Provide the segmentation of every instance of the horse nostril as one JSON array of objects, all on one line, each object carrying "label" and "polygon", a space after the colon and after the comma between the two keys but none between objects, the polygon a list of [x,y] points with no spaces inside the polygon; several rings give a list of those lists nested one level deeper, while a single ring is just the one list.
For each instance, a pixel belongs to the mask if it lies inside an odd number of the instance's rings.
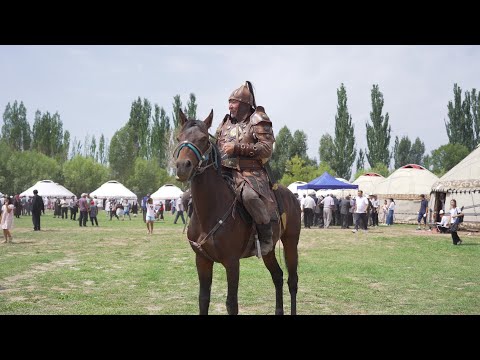
[{"label": "horse nostril", "polygon": [[190,168],[192,164],[190,160],[186,160],[185,166],[188,168],[189,166]]}]

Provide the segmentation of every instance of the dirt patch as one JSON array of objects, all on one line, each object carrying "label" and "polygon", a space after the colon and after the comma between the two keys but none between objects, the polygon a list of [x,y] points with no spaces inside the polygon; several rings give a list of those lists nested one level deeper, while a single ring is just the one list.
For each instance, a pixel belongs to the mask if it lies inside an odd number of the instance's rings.
[{"label": "dirt patch", "polygon": [[74,259],[68,258],[66,259],[58,260],[50,263],[33,265],[30,269],[27,270],[22,273],[9,277],[4,278],[5,283],[6,281],[7,287],[14,284],[18,281],[20,281],[33,278],[37,275],[52,271],[58,268],[67,266],[78,263],[78,261]]}]

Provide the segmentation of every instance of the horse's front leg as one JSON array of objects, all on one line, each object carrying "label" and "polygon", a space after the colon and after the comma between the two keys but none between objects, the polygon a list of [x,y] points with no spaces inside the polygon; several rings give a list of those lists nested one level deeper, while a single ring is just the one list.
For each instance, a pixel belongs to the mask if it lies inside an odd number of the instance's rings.
[{"label": "horse's front leg", "polygon": [[202,255],[196,252],[196,264],[199,281],[200,285],[199,296],[199,310],[200,315],[208,315],[208,312],[210,300],[212,279],[213,267],[213,262]]},{"label": "horse's front leg", "polygon": [[238,260],[228,262],[228,263],[224,264],[226,270],[228,286],[228,290],[226,303],[227,311],[229,315],[238,315],[238,296],[239,274],[239,260]]}]

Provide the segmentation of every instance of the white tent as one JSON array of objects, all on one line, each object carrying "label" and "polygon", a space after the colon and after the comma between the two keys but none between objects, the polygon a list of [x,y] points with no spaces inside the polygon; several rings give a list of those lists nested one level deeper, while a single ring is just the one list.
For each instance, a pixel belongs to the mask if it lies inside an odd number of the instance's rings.
[{"label": "white tent", "polygon": [[64,187],[50,180],[41,180],[31,187],[20,194],[20,196],[34,197],[33,190],[38,190],[38,195],[42,197],[65,197],[70,198],[75,195],[70,191]]},{"label": "white tent", "polygon": [[457,203],[457,207],[464,207],[463,213],[465,214],[464,221],[462,225],[468,228],[480,228],[480,145],[460,162],[437,181],[433,184],[431,197],[429,207],[437,214],[442,209],[447,212],[450,210],[450,200],[455,199]]},{"label": "white tent", "polygon": [[177,199],[182,196],[183,192],[181,189],[176,186],[172,184],[166,184],[161,187],[154,193],[149,196],[154,200],[173,200]]},{"label": "white tent", "polygon": [[304,194],[309,194],[307,195],[314,194],[315,194],[315,190],[311,189],[305,190],[301,189],[297,189],[298,186],[307,184],[306,182],[300,181],[295,181],[295,182],[290,184],[287,188],[293,193],[295,194],[296,193],[301,197],[303,197]]},{"label": "white tent", "polygon": [[137,196],[134,193],[119,182],[114,180],[106,182],[97,189],[90,194],[90,198],[91,197],[97,196],[98,199],[106,199],[114,198],[118,199],[137,200]]},{"label": "white tent", "polygon": [[394,222],[403,223],[417,223],[417,217],[420,206],[420,195],[424,194],[428,200],[432,185],[440,179],[428,170],[419,165],[413,164],[408,164],[398,169],[387,178],[377,184],[373,192],[377,197],[382,207],[385,199],[393,198],[395,202]]},{"label": "white tent", "polygon": [[[353,183],[359,186],[358,190],[362,190],[364,195],[376,194],[377,192],[377,185],[381,182],[385,180],[385,179],[382,175],[375,173],[371,172],[373,173],[366,173],[358,177]],[[350,194],[352,195],[356,195],[356,190],[355,193]]]}]

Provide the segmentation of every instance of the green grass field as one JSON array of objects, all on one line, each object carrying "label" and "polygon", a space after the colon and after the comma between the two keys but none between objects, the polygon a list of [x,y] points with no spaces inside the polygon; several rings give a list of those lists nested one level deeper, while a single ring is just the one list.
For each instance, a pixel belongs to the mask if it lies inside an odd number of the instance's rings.
[{"label": "green grass field", "polygon": [[[104,211],[99,216],[100,227],[79,228],[78,222],[53,218],[52,212],[42,217],[42,232],[34,232],[30,217],[14,219],[13,244],[0,244],[0,314],[198,314],[198,283],[193,252],[182,234],[183,223],[173,224],[173,217],[168,214],[164,222],[156,222],[153,235],[149,236],[141,217],[125,221],[107,220]],[[450,236],[415,230],[415,226],[396,225],[369,230],[368,234],[338,229],[302,229],[299,248],[299,269],[298,314],[480,314],[480,234],[459,233],[464,243],[453,247]],[[274,314],[275,292],[270,275],[260,259],[250,258],[241,261],[239,296],[239,314]],[[227,284],[224,267],[217,263],[214,268],[210,314],[227,314],[225,305]],[[280,264],[284,272],[285,283],[284,292],[285,312],[289,314],[290,309],[286,268],[282,257]]]}]

